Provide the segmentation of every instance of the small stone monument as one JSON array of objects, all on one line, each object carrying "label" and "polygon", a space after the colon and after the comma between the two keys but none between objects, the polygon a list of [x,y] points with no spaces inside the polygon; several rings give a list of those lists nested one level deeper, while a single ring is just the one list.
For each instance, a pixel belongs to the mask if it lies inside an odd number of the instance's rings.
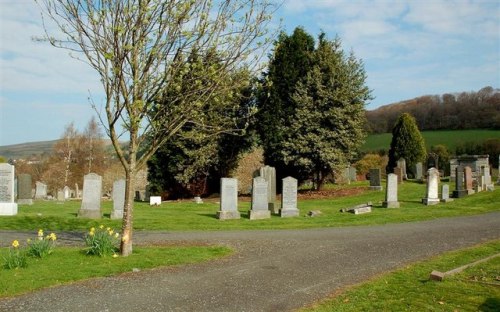
[{"label": "small stone monument", "polygon": [[149,202],[150,206],[157,206],[161,205],[162,201],[161,196],[149,196]]},{"label": "small stone monument", "polygon": [[485,191],[491,188],[494,188],[491,175],[490,168],[489,166],[485,166],[483,170],[484,182],[483,190]]},{"label": "small stone monument", "polygon": [[17,181],[18,185],[18,199],[17,201],[18,205],[31,205],[33,204],[32,193],[32,179],[31,175],[27,174],[19,174],[18,177]]},{"label": "small stone monument", "polygon": [[250,220],[266,219],[271,217],[271,212],[268,208],[268,182],[262,177],[257,177],[253,179],[252,194],[251,210],[249,212],[249,216]]},{"label": "small stone monument", "polygon": [[415,166],[415,179],[418,181],[422,181],[423,177],[423,166],[422,162],[418,162]]},{"label": "small stone monument", "polygon": [[279,212],[279,208],[277,207],[276,200],[276,171],[274,167],[269,166],[265,166],[260,168],[259,173],[260,171],[260,176],[264,178],[267,181],[268,185],[267,195],[268,197],[268,207],[271,212],[276,214]]},{"label": "small stone monument", "polygon": [[440,201],[438,192],[439,188],[439,173],[438,169],[434,168],[430,168],[427,172],[427,186],[426,197],[422,199],[422,203],[426,205],[434,205],[439,203]]},{"label": "small stone monument", "polygon": [[449,185],[447,184],[443,184],[442,187],[442,191],[441,202],[445,202],[444,203],[453,201],[453,198],[450,198],[449,193]]},{"label": "small stone monument", "polygon": [[237,179],[231,178],[221,178],[220,203],[220,209],[217,213],[217,218],[221,220],[236,219],[240,219],[240,214],[238,210],[238,186]]},{"label": "small stone monument", "polygon": [[82,204],[77,216],[81,217],[95,219],[100,219],[102,214],[101,209],[102,182],[102,177],[94,173],[90,173],[84,176],[83,189]]},{"label": "small stone monument", "polygon": [[381,170],[378,168],[373,168],[369,170],[370,182],[370,189],[373,190],[382,190],[383,188],[381,184]]},{"label": "small stone monument", "polygon": [[401,177],[403,180],[407,180],[408,179],[407,175],[406,160],[404,158],[400,158],[397,162],[397,167],[401,168]]},{"label": "small stone monument", "polygon": [[453,197],[456,198],[460,198],[468,195],[467,190],[464,189],[464,168],[461,166],[457,166],[455,169],[455,174],[456,180],[455,178],[456,185],[455,189],[453,192]]},{"label": "small stone monument", "polygon": [[113,210],[110,216],[111,219],[123,219],[124,208],[125,200],[125,185],[126,181],[123,179],[118,180],[114,181],[113,186],[112,196],[113,204]]},{"label": "small stone monument", "polygon": [[387,176],[386,193],[386,198],[384,202],[383,203],[383,207],[388,208],[399,208],[400,206],[399,202],[398,201],[398,176],[395,174],[388,174]]},{"label": "small stone monument", "polygon": [[57,198],[56,196],[57,201],[62,202],[66,201],[65,200],[64,191],[62,189],[58,189],[57,192]]},{"label": "small stone monument", "polygon": [[18,209],[18,204],[14,202],[15,198],[14,194],[15,182],[15,170],[14,166],[7,163],[0,163],[0,216],[10,216],[17,215]]},{"label": "small stone monument", "polygon": [[47,185],[41,182],[37,181],[35,184],[35,199],[45,199],[47,196]]},{"label": "small stone monument", "polygon": [[299,216],[299,210],[297,207],[297,193],[298,183],[297,179],[291,177],[287,177],[282,180],[282,203],[280,213],[280,217],[294,217]]},{"label": "small stone monument", "polygon": [[393,170],[393,171],[397,178],[397,183],[399,184],[403,182],[403,169],[400,167],[395,167]]},{"label": "small stone monument", "polygon": [[467,166],[465,166],[464,169],[464,182],[465,188],[468,194],[470,195],[475,193],[473,187],[473,183],[472,172],[471,167]]},{"label": "small stone monument", "polygon": [[63,189],[64,196],[64,200],[67,200],[71,198],[71,189],[67,186],[66,185]]}]

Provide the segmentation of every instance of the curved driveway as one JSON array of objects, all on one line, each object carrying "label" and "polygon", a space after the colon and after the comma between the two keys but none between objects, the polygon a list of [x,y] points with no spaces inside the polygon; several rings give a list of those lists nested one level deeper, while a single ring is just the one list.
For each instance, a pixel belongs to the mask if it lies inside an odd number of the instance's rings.
[{"label": "curved driveway", "polygon": [[[135,232],[135,243],[174,242],[194,242],[229,245],[237,251],[232,256],[211,262],[125,274],[116,277],[100,278],[47,289],[21,296],[0,300],[0,311],[229,311],[289,311],[307,305],[332,293],[340,288],[357,283],[375,275],[447,251],[466,247],[490,240],[500,238],[500,212],[466,217],[446,218],[420,222],[372,226],[299,230],[208,232],[199,233]],[[2,243],[9,238],[9,233],[18,237],[20,233],[0,232]],[[79,241],[77,236],[66,234],[64,238],[68,241]]]}]

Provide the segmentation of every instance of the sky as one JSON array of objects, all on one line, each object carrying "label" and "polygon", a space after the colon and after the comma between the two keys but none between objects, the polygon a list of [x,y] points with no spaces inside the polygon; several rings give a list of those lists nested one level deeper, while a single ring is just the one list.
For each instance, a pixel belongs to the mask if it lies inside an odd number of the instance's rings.
[{"label": "sky", "polygon": [[[322,30],[330,40],[339,37],[345,52],[353,51],[357,58],[363,61],[367,77],[366,85],[371,89],[374,99],[367,103],[366,109],[371,110],[380,106],[420,96],[468,91],[477,91],[485,86],[500,87],[500,0],[473,0],[417,0],[411,1],[365,0],[286,0],[274,15],[275,24],[281,23],[283,30],[289,34],[299,25],[316,38]],[[31,40],[44,35],[40,9],[33,0],[0,0],[0,146],[57,139],[61,136],[66,125],[72,122],[79,131],[83,131],[92,116],[97,116],[97,112],[92,109],[89,98],[101,109],[103,91],[97,74],[85,63],[70,56],[67,51],[55,48],[46,43]]]}]

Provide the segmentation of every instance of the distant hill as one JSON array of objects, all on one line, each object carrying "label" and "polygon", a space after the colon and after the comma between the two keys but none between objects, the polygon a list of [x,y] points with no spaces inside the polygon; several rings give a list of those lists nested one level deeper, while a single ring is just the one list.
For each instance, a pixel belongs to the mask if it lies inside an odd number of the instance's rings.
[{"label": "distant hill", "polygon": [[25,143],[5,146],[0,146],[0,155],[8,159],[12,159],[27,158],[33,155],[41,155],[45,153],[49,155],[52,151],[53,147],[59,140],[53,140],[49,141],[29,142]]},{"label": "distant hill", "polygon": [[415,117],[420,131],[435,130],[487,129],[500,129],[500,89],[490,87],[486,87],[476,92],[449,93],[441,95],[427,95],[404,101],[383,106],[377,109],[365,112],[368,121],[366,130],[370,133],[384,133],[391,132],[397,118],[403,113],[409,113]]}]

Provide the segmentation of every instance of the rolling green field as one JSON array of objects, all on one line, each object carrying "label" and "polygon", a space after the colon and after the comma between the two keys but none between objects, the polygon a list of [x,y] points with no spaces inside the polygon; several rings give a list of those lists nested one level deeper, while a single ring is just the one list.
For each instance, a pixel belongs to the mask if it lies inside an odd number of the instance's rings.
[{"label": "rolling green field", "polygon": [[[447,146],[449,151],[453,153],[458,145],[467,142],[481,142],[493,138],[500,139],[500,130],[447,130],[443,131],[425,131],[421,132],[424,138],[427,149],[434,145],[441,144]],[[383,134],[374,134],[368,136],[365,143],[362,147],[362,151],[368,152],[369,151],[377,151],[382,149],[389,150],[392,134],[390,133],[385,133]]]}]

